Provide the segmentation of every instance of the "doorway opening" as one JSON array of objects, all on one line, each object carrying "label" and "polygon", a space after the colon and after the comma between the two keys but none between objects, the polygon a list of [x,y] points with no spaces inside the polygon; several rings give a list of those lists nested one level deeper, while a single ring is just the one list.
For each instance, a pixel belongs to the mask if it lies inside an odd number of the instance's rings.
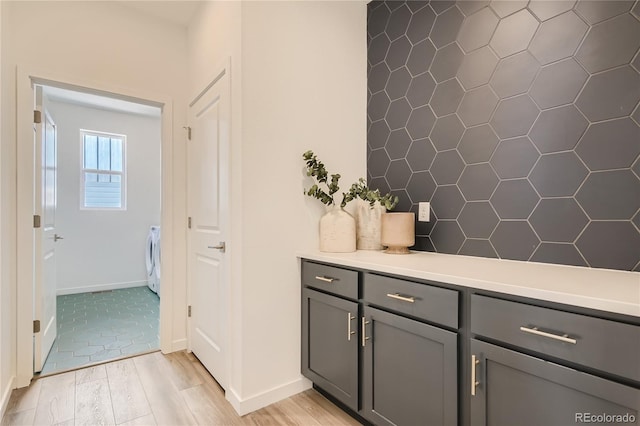
[{"label": "doorway opening", "polygon": [[[45,129],[41,143],[36,131],[35,151],[36,175],[34,190],[37,199],[42,199],[40,251],[36,241],[34,253],[34,308],[41,304],[41,337],[34,336],[34,372],[46,375],[160,349],[161,219],[162,168],[161,154],[162,112],[159,107],[53,85],[35,84],[36,110],[40,110]],[[54,332],[52,343],[46,336]],[[47,319],[47,308],[54,317]],[[41,164],[41,177],[36,176]]]}]

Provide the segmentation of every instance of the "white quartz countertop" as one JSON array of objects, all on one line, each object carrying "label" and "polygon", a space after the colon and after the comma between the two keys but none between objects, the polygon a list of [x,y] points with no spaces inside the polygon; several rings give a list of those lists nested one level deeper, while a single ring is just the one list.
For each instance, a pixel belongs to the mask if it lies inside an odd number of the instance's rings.
[{"label": "white quartz countertop", "polygon": [[434,253],[430,252],[412,252],[406,255],[392,255],[377,251],[358,251],[351,253],[327,253],[316,251],[298,253],[300,258],[329,263],[360,269],[435,281],[576,306],[610,312],[640,317],[640,273],[602,269],[547,264]]}]

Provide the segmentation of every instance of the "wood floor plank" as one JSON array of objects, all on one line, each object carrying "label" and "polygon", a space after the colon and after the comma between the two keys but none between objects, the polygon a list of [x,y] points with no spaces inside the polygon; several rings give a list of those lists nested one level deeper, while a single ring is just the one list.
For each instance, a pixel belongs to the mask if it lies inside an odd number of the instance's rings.
[{"label": "wood floor plank", "polygon": [[105,365],[97,365],[99,366],[84,368],[76,371],[76,385],[99,379],[103,379],[107,377]]},{"label": "wood floor plank", "polygon": [[310,389],[290,398],[295,403],[301,406],[312,418],[316,419],[323,425],[331,426],[354,425],[360,425],[360,423],[327,399],[323,395],[312,389]]},{"label": "wood floor plank", "polygon": [[37,380],[42,382],[41,387],[40,395],[36,409],[34,424],[39,425],[53,425],[65,422],[74,419],[76,387],[75,382],[75,372],[69,372],[58,375],[44,378]]},{"label": "wood floor plank", "polygon": [[2,420],[1,425],[4,426],[29,426],[34,425],[35,413],[35,408],[32,409],[24,410],[11,413],[6,413]]},{"label": "wood floor plank", "polygon": [[131,420],[125,423],[122,423],[118,426],[152,426],[157,425],[157,424],[153,415],[154,414],[151,414]]},{"label": "wood floor plank", "polygon": [[241,420],[237,414],[234,416],[232,412],[225,408],[231,405],[225,400],[223,395],[216,395],[216,391],[205,384],[182,390],[181,393],[186,403],[199,425],[241,425]]},{"label": "wood floor plank", "polygon": [[14,390],[11,395],[5,413],[13,413],[26,410],[35,409],[38,403],[41,389],[41,380],[34,380],[30,386]]},{"label": "wood floor plank", "polygon": [[147,399],[132,358],[119,361],[111,363],[106,365],[106,373],[109,385],[115,420],[116,424],[121,424],[151,414],[151,409]]},{"label": "wood floor plank", "polygon": [[202,378],[197,374],[192,362],[190,360],[187,353],[171,353],[163,356],[162,354],[158,353],[157,359],[166,366],[169,376],[178,390],[183,390],[192,387],[200,385],[203,383]]},{"label": "wood floor plank", "polygon": [[167,374],[165,370],[165,366],[161,364],[152,356],[134,358],[134,364],[143,387],[156,422],[159,425],[197,425],[195,418],[186,405],[184,400]]},{"label": "wood floor plank", "polygon": [[81,383],[76,385],[75,423],[75,425],[115,425],[114,415],[110,393],[108,380],[104,378]]}]

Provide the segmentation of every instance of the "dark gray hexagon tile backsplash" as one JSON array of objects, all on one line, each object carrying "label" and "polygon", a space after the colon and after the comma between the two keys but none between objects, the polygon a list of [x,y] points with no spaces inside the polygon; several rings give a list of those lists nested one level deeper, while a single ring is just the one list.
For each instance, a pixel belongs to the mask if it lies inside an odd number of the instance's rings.
[{"label": "dark gray hexagon tile backsplash", "polygon": [[431,223],[416,223],[416,250],[635,271],[640,272],[640,1],[559,0],[503,1],[390,1],[374,1],[368,4],[368,175],[370,186],[400,196],[398,211],[417,211],[419,201],[431,201]]}]

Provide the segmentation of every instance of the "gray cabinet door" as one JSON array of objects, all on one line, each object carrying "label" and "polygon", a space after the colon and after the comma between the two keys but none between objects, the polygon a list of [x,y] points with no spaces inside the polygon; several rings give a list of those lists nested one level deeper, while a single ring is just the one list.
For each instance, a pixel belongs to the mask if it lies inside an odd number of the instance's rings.
[{"label": "gray cabinet door", "polygon": [[623,424],[640,425],[640,390],[623,385],[517,352],[476,340],[471,339],[471,352],[479,361],[475,366],[476,377],[475,396],[471,396],[471,424],[479,426],[496,426],[509,425],[532,426],[560,426],[584,423],[595,424]]},{"label": "gray cabinet door", "polygon": [[308,288],[303,288],[302,325],[302,373],[316,384],[355,411],[358,411],[358,309],[357,303],[315,291]]},{"label": "gray cabinet door", "polygon": [[364,416],[373,423],[379,425],[439,425],[457,425],[457,334],[416,321],[370,307],[365,307],[364,312],[365,323],[360,342],[364,344]]}]

